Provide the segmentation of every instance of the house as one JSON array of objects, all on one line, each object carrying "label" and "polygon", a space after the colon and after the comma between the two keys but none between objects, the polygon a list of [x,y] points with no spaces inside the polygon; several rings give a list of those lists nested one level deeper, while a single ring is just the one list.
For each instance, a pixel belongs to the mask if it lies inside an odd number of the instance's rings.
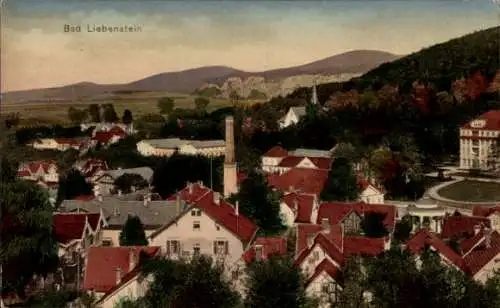
[{"label": "house", "polygon": [[500,232],[500,205],[496,206],[474,206],[473,208],[472,215],[475,216],[484,217],[489,219],[490,220],[491,228],[496,231]]},{"label": "house", "polygon": [[500,140],[500,110],[490,110],[477,118],[467,123],[460,128],[460,169],[497,170],[500,168],[500,154],[499,150]]},{"label": "house", "polygon": [[103,173],[99,177],[95,179],[95,185],[94,189],[97,194],[103,195],[107,195],[111,194],[115,187],[114,183],[116,179],[125,174],[136,174],[141,176],[146,182],[151,183],[153,175],[153,170],[148,167],[137,167],[139,168],[120,169],[112,170],[108,170]]},{"label": "house", "polygon": [[103,160],[92,158],[90,158],[85,160],[79,161],[75,163],[74,168],[82,173],[86,179],[88,183],[94,184],[97,179],[104,174],[105,171],[109,170],[107,163]]},{"label": "house", "polygon": [[180,200],[162,200],[144,191],[140,191],[122,196],[101,196],[86,198],[80,198],[73,200],[65,200],[61,203],[60,212],[71,212],[102,213],[106,221],[106,226],[102,228],[101,243],[104,246],[119,246],[119,235],[129,215],[139,217],[143,225],[146,236],[149,236],[159,229],[165,224],[171,221],[180,213],[185,209],[186,205],[184,201]]},{"label": "house", "polygon": [[31,161],[33,162],[23,163],[19,166],[18,173],[18,177],[24,179],[24,180],[35,181],[37,182],[40,181],[47,183],[59,183],[59,177],[57,163],[54,161]]},{"label": "house", "polygon": [[306,107],[304,106],[298,106],[296,107],[290,107],[290,108],[286,114],[279,120],[279,125],[280,129],[283,129],[293,125],[296,125],[300,120],[300,119],[306,115]]},{"label": "house", "polygon": [[452,248],[434,233],[427,229],[422,228],[407,241],[406,247],[409,251],[417,256],[423,252],[427,247],[434,251],[438,254],[445,265],[451,266],[456,268],[471,276],[476,281],[483,283],[496,271],[500,270],[500,235],[497,231],[484,227],[477,226],[472,236],[461,241],[456,249]]},{"label": "house", "polygon": [[74,262],[78,253],[85,251],[88,247],[101,244],[101,229],[106,227],[107,223],[102,213],[76,213],[57,213],[53,215],[53,229],[59,246],[58,251],[58,256],[70,262]]},{"label": "house", "polygon": [[188,183],[185,188],[171,196],[168,200],[182,199],[190,205],[174,219],[152,234],[149,239],[151,245],[160,246],[165,254],[170,258],[176,259],[182,257],[189,258],[194,255],[203,254],[208,255],[218,262],[224,264],[234,264],[247,248],[254,238],[258,227],[251,221],[239,213],[238,205],[234,206],[222,198],[220,193],[215,192],[200,183]]},{"label": "house", "polygon": [[139,297],[145,295],[151,281],[150,277],[142,277],[139,266],[142,257],[152,258],[158,255],[160,251],[159,247],[143,246],[134,246],[130,247],[92,247],[88,250],[82,289],[97,296],[98,300],[95,306],[103,308],[113,308],[123,298],[127,298],[134,299]]},{"label": "house", "polygon": [[137,132],[133,127],[133,123],[129,125],[124,124],[120,123],[112,123],[96,122],[93,122],[89,123],[84,123],[80,125],[81,129],[81,131],[88,131],[86,130],[92,129],[92,136],[93,136],[98,132],[108,132],[114,129],[115,131],[119,129],[120,130],[124,132],[128,135],[132,135],[136,133]]},{"label": "house", "polygon": [[368,204],[361,202],[326,202],[321,204],[317,213],[316,223],[322,223],[328,221],[329,223],[342,226],[344,234],[357,234],[362,233],[361,223],[364,217],[368,213],[376,213],[381,214],[383,221],[382,221],[389,234],[390,234],[394,231],[396,222],[396,208],[390,205],[376,204]]},{"label": "house", "polygon": [[327,151],[311,149],[304,149],[300,148],[289,152],[279,146],[275,146],[266,152],[262,157],[262,170],[269,173],[277,173],[282,174],[294,168],[303,168],[322,169],[329,170],[331,165],[331,152]]},{"label": "house", "polygon": [[52,150],[65,151],[71,149],[75,150],[80,151],[89,146],[90,138],[39,138],[30,143],[29,145],[36,149],[41,150]]},{"label": "house", "polygon": [[113,128],[108,131],[98,131],[94,133],[92,137],[92,141],[93,145],[95,145],[99,144],[107,146],[113,144],[114,144],[128,136],[126,132],[119,128]]},{"label": "house", "polygon": [[301,224],[297,226],[296,256],[295,265],[301,269],[306,278],[306,294],[312,297],[317,297],[320,301],[320,307],[330,307],[329,303],[337,300],[339,293],[342,289],[342,269],[345,264],[348,257],[357,255],[361,256],[370,257],[376,256],[389,248],[389,243],[383,238],[371,238],[360,236],[347,235],[344,231],[342,225],[337,224],[333,224],[326,220],[322,220],[321,224]]},{"label": "house", "polygon": [[316,222],[314,218],[313,213],[317,212],[318,207],[319,209],[319,201],[316,195],[307,194],[303,194],[298,192],[286,193],[281,199],[280,204],[280,214],[282,218],[283,224],[290,227],[298,223],[311,223]]},{"label": "house", "polygon": [[226,272],[228,278],[232,283],[234,288],[244,296],[246,292],[245,287],[245,282],[247,277],[246,272],[246,267],[250,264],[255,261],[259,262],[268,260],[271,256],[282,256],[287,254],[287,242],[285,238],[281,237],[257,237],[253,243],[243,254],[237,261],[235,264],[228,268]]},{"label": "house", "polygon": [[361,191],[359,196],[359,200],[366,203],[371,204],[383,204],[385,200],[385,195],[384,190],[381,186],[376,185],[374,181],[370,182],[364,178],[358,175],[358,184],[360,185]]},{"label": "house", "polygon": [[137,143],[137,149],[140,154],[144,156],[162,156],[167,157],[172,155],[177,152],[177,153],[185,155],[201,155],[210,157],[221,156],[225,153],[225,140],[184,140],[177,138],[169,138],[167,139],[158,139],[142,140]]}]

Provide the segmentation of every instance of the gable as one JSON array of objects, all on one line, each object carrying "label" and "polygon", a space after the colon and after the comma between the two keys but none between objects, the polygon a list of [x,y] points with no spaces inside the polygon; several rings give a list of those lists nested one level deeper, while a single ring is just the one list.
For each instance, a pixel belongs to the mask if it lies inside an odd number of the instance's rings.
[{"label": "gable", "polygon": [[306,157],[307,158],[304,158],[298,163],[296,167],[301,168],[317,168],[317,166],[310,160]]},{"label": "gable", "polygon": [[362,219],[362,218],[356,211],[352,210],[340,220],[339,223],[344,223],[347,221],[361,221]]},{"label": "gable", "polygon": [[367,186],[361,193],[362,196],[368,196],[379,195],[382,193],[379,191],[374,187],[371,184]]}]

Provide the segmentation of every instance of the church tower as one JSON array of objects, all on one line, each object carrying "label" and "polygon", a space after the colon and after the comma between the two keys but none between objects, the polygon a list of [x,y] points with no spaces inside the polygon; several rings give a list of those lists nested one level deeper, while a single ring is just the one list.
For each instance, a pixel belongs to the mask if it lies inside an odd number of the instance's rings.
[{"label": "church tower", "polygon": [[318,103],[317,92],[316,85],[316,81],[313,81],[312,93],[311,100],[311,104],[313,105],[317,105]]},{"label": "church tower", "polygon": [[237,166],[235,158],[234,126],[234,120],[233,116],[226,116],[225,121],[225,156],[223,176],[224,196],[226,198],[233,194],[237,193]]}]

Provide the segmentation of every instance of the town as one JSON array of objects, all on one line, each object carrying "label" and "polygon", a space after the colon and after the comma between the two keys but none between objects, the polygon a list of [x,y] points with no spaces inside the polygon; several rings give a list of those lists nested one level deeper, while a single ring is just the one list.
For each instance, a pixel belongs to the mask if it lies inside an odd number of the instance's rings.
[{"label": "town", "polygon": [[176,96],[161,96],[146,113],[127,106],[120,110],[114,102],[65,105],[66,117],[57,124],[29,123],[21,112],[1,112],[1,134],[1,307],[93,307],[97,308],[208,307],[500,307],[500,70],[499,65],[500,27],[493,27],[449,40],[374,67],[355,78],[339,82],[313,82],[294,91],[251,104],[237,92],[229,96],[225,107],[214,104],[221,98],[198,92],[191,107],[180,106]]}]

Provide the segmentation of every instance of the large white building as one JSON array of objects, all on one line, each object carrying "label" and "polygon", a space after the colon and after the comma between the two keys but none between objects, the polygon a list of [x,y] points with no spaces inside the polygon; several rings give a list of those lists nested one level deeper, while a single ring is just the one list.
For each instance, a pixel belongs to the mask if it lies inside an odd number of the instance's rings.
[{"label": "large white building", "polygon": [[177,138],[168,138],[166,139],[157,139],[143,140],[137,143],[137,149],[140,154],[144,156],[163,156],[167,157],[172,155],[176,152],[180,153],[178,154],[189,155],[221,156],[225,154],[226,145],[224,140],[184,140]]},{"label": "large white building", "polygon": [[498,169],[500,157],[498,149],[500,145],[500,110],[492,110],[483,114],[479,117],[471,121],[460,128],[460,169],[470,169],[493,170]]}]

